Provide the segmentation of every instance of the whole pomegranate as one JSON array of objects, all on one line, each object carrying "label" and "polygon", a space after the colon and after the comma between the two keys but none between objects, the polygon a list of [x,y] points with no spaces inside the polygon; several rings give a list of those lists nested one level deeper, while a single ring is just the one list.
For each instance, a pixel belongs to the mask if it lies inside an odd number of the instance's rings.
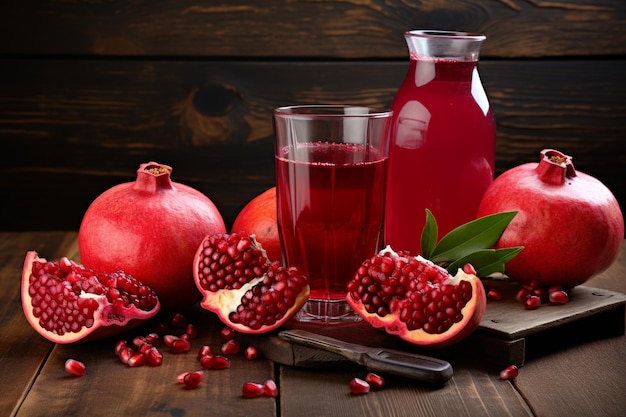
[{"label": "whole pomegranate", "polygon": [[139,325],[156,314],[160,307],[159,301],[154,291],[131,276],[121,271],[106,274],[93,271],[66,258],[51,262],[39,257],[35,251],[29,251],[25,258],[22,277],[21,290],[22,307],[27,320],[38,333],[54,342],[63,344],[89,341],[111,336],[128,330]]},{"label": "whole pomegranate", "polygon": [[194,261],[193,273],[197,287],[202,293],[204,297],[200,305],[204,308],[217,314],[222,321],[231,328],[242,333],[265,333],[280,327],[296,313],[308,299],[310,290],[308,277],[296,267],[285,268],[277,261],[269,262],[263,249],[256,242],[255,237],[242,231],[231,234],[219,234],[207,236],[199,246]]},{"label": "whole pomegranate", "polygon": [[277,219],[276,196],[276,187],[272,187],[254,198],[239,212],[233,224],[231,231],[234,232],[245,231],[246,233],[255,235],[255,239],[265,250],[270,261],[281,261],[282,257],[281,244],[278,232]]},{"label": "whole pomegranate", "polygon": [[506,273],[512,278],[525,283],[538,282],[544,285],[560,285],[567,287],[579,286],[592,276],[608,268],[616,260],[624,235],[624,221],[617,200],[607,187],[594,177],[575,170],[571,157],[556,150],[546,149],[540,153],[540,162],[523,164],[501,174],[487,189],[478,210],[478,217],[498,212],[516,210],[517,214],[497,242],[496,247],[525,246],[520,254],[506,264]]},{"label": "whole pomegranate", "polygon": [[200,296],[193,281],[192,264],[196,249],[205,236],[225,232],[224,222],[217,208],[209,198],[191,187],[171,181],[171,167],[154,162],[139,165],[136,181],[120,184],[106,191],[93,201],[83,217],[78,236],[79,251],[82,263],[87,267],[97,271],[110,272],[121,269],[149,286],[158,294],[163,311],[170,312],[186,309],[199,300]]},{"label": "whole pomegranate", "polygon": [[472,266],[468,264],[453,277],[446,270],[419,256],[412,256],[402,252],[397,253],[389,246],[362,263],[352,280],[348,282],[346,300],[355,311],[365,320],[377,328],[383,328],[387,333],[395,335],[413,344],[429,348],[441,348],[457,343],[473,333],[479,325],[486,308],[486,296],[482,281],[476,276]]}]

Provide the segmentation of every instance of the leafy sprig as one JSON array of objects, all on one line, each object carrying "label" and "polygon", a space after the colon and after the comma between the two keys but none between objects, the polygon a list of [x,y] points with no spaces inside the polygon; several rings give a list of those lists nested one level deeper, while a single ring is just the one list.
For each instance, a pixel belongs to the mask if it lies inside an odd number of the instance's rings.
[{"label": "leafy sprig", "polygon": [[446,268],[451,274],[455,274],[458,268],[462,268],[467,263],[471,263],[476,270],[478,276],[483,277],[496,273],[504,273],[506,263],[517,255],[522,250],[523,246],[496,249],[492,248],[517,213],[517,211],[497,213],[479,218],[459,226],[448,233],[437,243],[438,231],[436,220],[431,211],[426,208],[426,222],[421,235],[421,246],[422,256]]}]

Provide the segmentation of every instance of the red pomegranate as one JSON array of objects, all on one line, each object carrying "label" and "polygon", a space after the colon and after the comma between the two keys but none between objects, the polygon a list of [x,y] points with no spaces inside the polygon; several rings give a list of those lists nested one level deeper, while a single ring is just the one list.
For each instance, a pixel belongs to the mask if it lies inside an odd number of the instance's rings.
[{"label": "red pomegranate", "polygon": [[83,217],[78,236],[79,251],[82,263],[87,267],[97,271],[110,272],[121,269],[148,285],[157,293],[164,311],[168,312],[184,310],[199,300],[200,296],[193,281],[192,264],[196,249],[205,236],[225,232],[225,226],[219,211],[209,198],[189,186],[171,181],[171,167],[153,162],[139,165],[136,181],[120,184],[106,191],[93,201]]},{"label": "red pomegranate", "polygon": [[523,164],[501,174],[486,191],[478,210],[478,217],[502,211],[519,211],[497,242],[496,247],[525,246],[520,254],[506,264],[506,273],[512,278],[525,283],[536,282],[546,285],[561,285],[565,287],[573,287],[583,283],[592,276],[606,269],[615,261],[624,237],[624,221],[617,200],[607,187],[594,177],[575,170],[571,157],[555,150],[547,149],[540,152],[540,162]]},{"label": "red pomegranate", "polygon": [[193,273],[197,287],[203,294],[202,307],[217,314],[224,324],[237,331],[245,333],[262,333],[271,331],[281,326],[299,310],[308,298],[310,290],[308,278],[296,267],[286,268],[277,261],[269,262],[263,249],[257,245],[254,237],[244,232],[237,232],[232,234],[218,234],[206,237],[198,248],[194,261]]},{"label": "red pomegranate", "polygon": [[411,256],[405,253],[397,253],[389,246],[362,263],[352,280],[348,283],[346,300],[362,318],[377,328],[383,328],[387,333],[396,335],[413,344],[430,348],[441,348],[457,343],[473,333],[479,325],[486,308],[486,296],[482,281],[476,276],[472,266],[468,264],[453,277],[446,270],[419,256]]},{"label": "red pomegranate", "polygon": [[108,274],[95,272],[66,258],[53,262],[39,257],[35,251],[29,251],[24,262],[21,289],[22,307],[27,320],[37,332],[53,342],[64,344],[95,340],[111,336],[136,327],[159,311],[160,305],[156,294],[147,286],[121,271]]},{"label": "red pomegranate", "polygon": [[272,187],[254,198],[240,211],[233,224],[231,231],[234,232],[245,231],[246,233],[255,235],[255,239],[265,250],[270,261],[282,261],[282,255],[277,223],[276,192],[276,188]]}]

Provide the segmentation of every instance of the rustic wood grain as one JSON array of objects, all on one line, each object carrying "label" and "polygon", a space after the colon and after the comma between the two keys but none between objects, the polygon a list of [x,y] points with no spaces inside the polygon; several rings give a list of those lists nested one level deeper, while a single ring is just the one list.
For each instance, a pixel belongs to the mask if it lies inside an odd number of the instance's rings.
[{"label": "rustic wood grain", "polygon": [[[199,189],[215,202],[229,225],[246,202],[274,184],[272,108],[292,103],[346,103],[383,107],[389,105],[405,73],[408,62],[237,62],[97,60],[58,60],[0,59],[0,65],[11,72],[9,77],[0,79],[0,137],[4,151],[0,155],[0,182],[6,214],[0,220],[0,230],[77,230],[85,209],[98,194],[118,183],[133,180],[139,164],[153,160],[174,166],[173,179]],[[617,60],[595,61],[483,61],[480,65],[482,78],[495,111],[497,122],[497,173],[521,163],[538,161],[540,150],[550,146],[573,156],[576,169],[598,177],[615,193],[623,208],[626,204],[626,181],[620,170],[626,161],[624,153],[617,150],[626,134],[626,85],[622,82],[626,61]]]},{"label": "rustic wood grain", "polygon": [[539,1],[505,0],[492,1],[472,0],[460,2],[453,0],[410,2],[399,0],[334,1],[326,0],[296,2],[283,0],[254,1],[202,2],[195,0],[89,1],[24,0],[17,2],[4,2],[0,16],[0,53],[14,54],[97,55],[133,56],[312,57],[369,58],[402,58],[407,54],[401,37],[404,31],[418,28],[467,30],[486,34],[489,40],[484,47],[485,56],[510,57],[575,56],[624,54],[626,50],[626,4],[620,0],[583,0]]}]

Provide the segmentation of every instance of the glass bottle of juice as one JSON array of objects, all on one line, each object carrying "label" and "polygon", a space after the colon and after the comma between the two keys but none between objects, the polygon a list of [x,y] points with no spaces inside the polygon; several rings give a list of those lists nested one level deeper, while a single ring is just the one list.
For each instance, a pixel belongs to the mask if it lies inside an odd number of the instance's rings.
[{"label": "glass bottle of juice", "polygon": [[434,214],[439,227],[439,238],[454,228],[475,218],[477,208],[484,192],[493,179],[495,158],[495,123],[493,113],[477,71],[480,47],[486,36],[462,32],[416,30],[404,33],[410,52],[410,64],[407,74],[392,103],[393,114],[387,182],[384,235],[385,243],[397,250],[404,250],[420,254],[420,238],[428,209]]}]

